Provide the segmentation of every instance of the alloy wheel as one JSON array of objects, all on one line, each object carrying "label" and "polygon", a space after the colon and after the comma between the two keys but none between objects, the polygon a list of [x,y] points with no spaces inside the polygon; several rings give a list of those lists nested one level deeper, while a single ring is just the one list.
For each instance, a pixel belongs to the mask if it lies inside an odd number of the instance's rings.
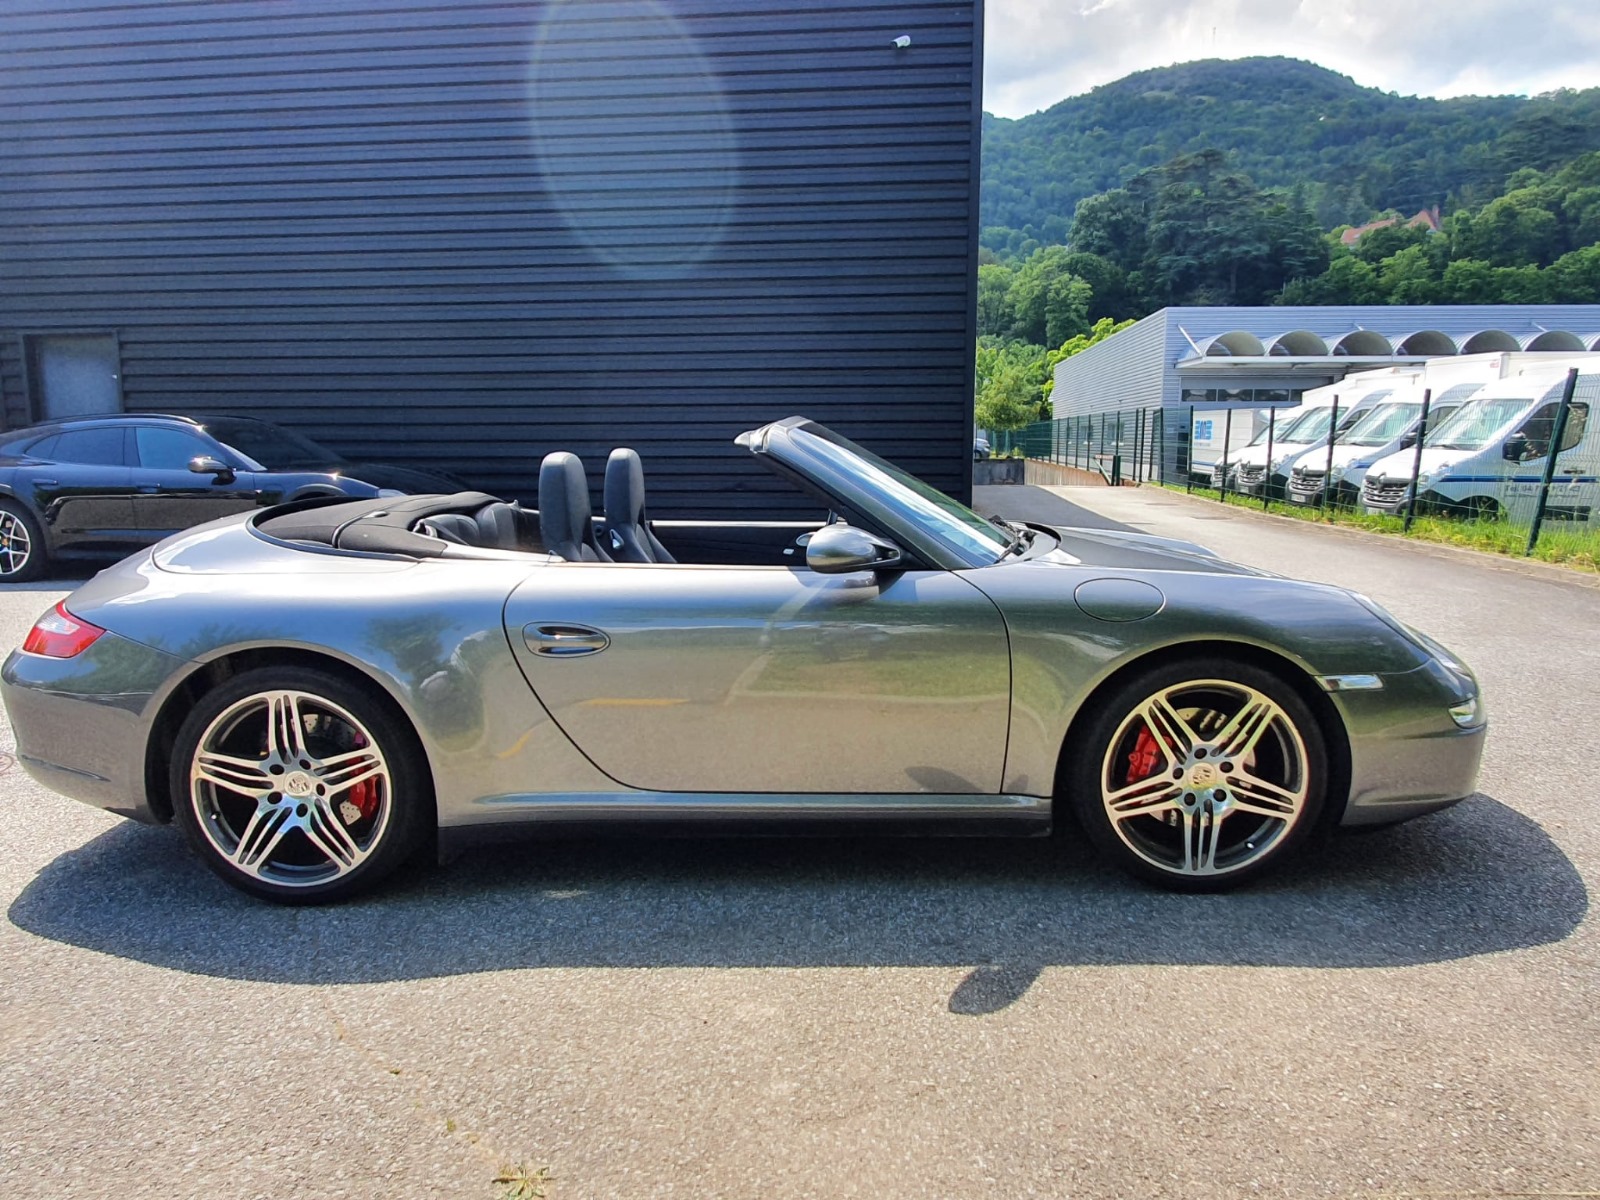
[{"label": "alloy wheel", "polygon": [[0,578],[9,578],[20,574],[29,566],[34,550],[32,537],[22,518],[10,511],[0,509]]},{"label": "alloy wheel", "polygon": [[1293,719],[1276,700],[1251,686],[1223,679],[1199,679],[1162,687],[1133,707],[1111,738],[1100,767],[1101,802],[1112,832],[1140,860],[1170,877],[1200,880],[1241,873],[1274,852],[1303,818],[1313,783],[1307,745]]},{"label": "alloy wheel", "polygon": [[228,706],[205,727],[189,763],[189,794],[200,832],[213,849],[237,871],[284,889],[323,886],[358,869],[380,845],[392,819],[393,782],[387,758],[371,732],[350,711],[323,697],[296,689],[253,693]]}]

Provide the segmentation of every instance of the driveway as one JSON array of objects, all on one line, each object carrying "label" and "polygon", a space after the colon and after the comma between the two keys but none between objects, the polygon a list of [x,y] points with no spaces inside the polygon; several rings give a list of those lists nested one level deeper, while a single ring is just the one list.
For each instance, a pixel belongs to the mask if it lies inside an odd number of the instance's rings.
[{"label": "driveway", "polygon": [[[1168,1197],[1551,1194],[1600,1191],[1600,948],[1587,896],[1600,877],[1600,830],[1590,766],[1600,703],[1600,591],[1471,558],[1241,515],[1150,490],[984,488],[982,511],[1062,520],[1069,498],[1109,523],[1187,538],[1275,570],[1357,586],[1461,651],[1485,679],[1493,726],[1479,797],[1394,831],[1346,837],[1268,885],[1226,897],[1167,896],[1124,881],[1069,845],[976,841],[553,841],[480,852],[354,905],[300,912],[255,905],[211,878],[168,830],[140,828],[47,793],[14,769],[1,776],[0,923],[0,1195],[34,1197],[493,1197],[501,1164],[549,1167],[551,1197]],[[13,645],[60,590],[0,588],[0,641]]]}]

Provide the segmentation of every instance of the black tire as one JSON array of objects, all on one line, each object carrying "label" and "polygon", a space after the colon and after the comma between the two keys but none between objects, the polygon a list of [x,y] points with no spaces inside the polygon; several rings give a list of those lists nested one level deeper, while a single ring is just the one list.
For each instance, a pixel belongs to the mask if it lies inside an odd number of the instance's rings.
[{"label": "black tire", "polygon": [[[238,674],[203,697],[180,726],[169,768],[169,783],[175,820],[204,862],[226,882],[256,897],[288,905],[340,901],[371,888],[414,855],[436,821],[431,781],[413,731],[370,687],[315,668],[264,667]],[[203,743],[213,765],[232,782],[193,778]]]},{"label": "black tire", "polygon": [[43,574],[48,564],[48,552],[42,527],[25,505],[13,499],[0,499],[0,583],[21,583],[37,578]]},{"label": "black tire", "polygon": [[[1167,663],[1136,674],[1092,701],[1096,710],[1069,750],[1064,801],[1072,805],[1092,843],[1109,860],[1132,875],[1171,889],[1194,892],[1224,891],[1256,879],[1299,851],[1319,824],[1327,799],[1329,760],[1322,728],[1305,700],[1278,675],[1254,665],[1208,656]],[[1185,719],[1183,729],[1197,734],[1185,755],[1177,751],[1188,734],[1179,731],[1165,739],[1140,714],[1147,711],[1159,722],[1168,720],[1154,704],[1162,697]],[[1253,725],[1229,733],[1229,721],[1253,705],[1262,730],[1242,755],[1238,753]]]}]

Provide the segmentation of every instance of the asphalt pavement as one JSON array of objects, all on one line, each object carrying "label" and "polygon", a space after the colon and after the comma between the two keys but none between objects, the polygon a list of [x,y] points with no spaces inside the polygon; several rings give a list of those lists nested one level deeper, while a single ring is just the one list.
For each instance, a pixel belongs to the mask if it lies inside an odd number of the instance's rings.
[{"label": "asphalt pavement", "polygon": [[[1068,844],[971,841],[561,841],[482,851],[343,907],[290,911],[253,903],[213,879],[168,829],[145,829],[50,794],[0,759],[0,1112],[0,1195],[7,1197],[497,1197],[501,1167],[548,1168],[550,1197],[1155,1197],[1546,1196],[1600,1193],[1600,943],[1588,896],[1600,880],[1594,714],[1600,711],[1600,592],[1570,576],[1240,513],[1148,489],[982,489],[982,511],[1066,523],[1075,506],[1099,521],[1192,540],[1275,571],[1356,586],[1461,652],[1483,677],[1493,726],[1479,794],[1453,810],[1389,831],[1345,837],[1261,887],[1222,897],[1181,897],[1140,888]],[[0,644],[14,645],[61,589],[0,587]]]}]

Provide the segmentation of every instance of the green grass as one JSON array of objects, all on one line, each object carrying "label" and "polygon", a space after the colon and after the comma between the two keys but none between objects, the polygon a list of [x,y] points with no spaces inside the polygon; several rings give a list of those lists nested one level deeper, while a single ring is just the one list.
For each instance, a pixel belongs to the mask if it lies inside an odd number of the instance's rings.
[{"label": "green grass", "polygon": [[[1529,528],[1502,520],[1467,520],[1437,516],[1418,516],[1408,534],[1403,532],[1403,518],[1369,514],[1347,508],[1317,509],[1272,500],[1265,510],[1274,514],[1317,523],[1355,528],[1422,541],[1451,545],[1517,558],[1524,557]],[[1587,572],[1600,572],[1600,529],[1572,527],[1562,522],[1546,522],[1531,558]],[[1262,500],[1229,492],[1227,504],[1262,511]],[[1191,494],[1217,501],[1219,493],[1214,489],[1195,487]],[[1160,484],[1167,490],[1184,492],[1182,485]]]}]

